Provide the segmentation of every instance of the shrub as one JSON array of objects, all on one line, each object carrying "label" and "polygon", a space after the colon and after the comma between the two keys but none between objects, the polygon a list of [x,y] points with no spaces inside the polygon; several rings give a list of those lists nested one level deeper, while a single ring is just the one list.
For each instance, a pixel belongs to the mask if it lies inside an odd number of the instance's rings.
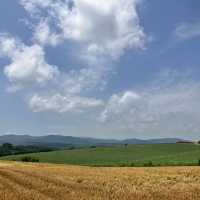
[{"label": "shrub", "polygon": [[152,167],[153,165],[152,161],[148,161],[150,162],[145,163],[144,166],[147,167]]},{"label": "shrub", "polygon": [[67,149],[69,150],[73,150],[77,149],[73,146],[72,146]]},{"label": "shrub", "polygon": [[125,167],[128,166],[124,163],[121,163],[120,162],[119,167]]},{"label": "shrub", "polygon": [[39,162],[39,159],[37,158],[32,157],[28,156],[25,156],[21,158],[21,161],[24,162]]},{"label": "shrub", "polygon": [[198,165],[200,166],[200,158],[198,161]]}]

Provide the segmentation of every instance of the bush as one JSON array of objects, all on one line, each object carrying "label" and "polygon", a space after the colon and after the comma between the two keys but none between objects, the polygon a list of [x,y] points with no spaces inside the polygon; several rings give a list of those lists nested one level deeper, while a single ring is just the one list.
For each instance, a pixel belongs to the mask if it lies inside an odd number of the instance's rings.
[{"label": "bush", "polygon": [[150,162],[145,163],[144,166],[147,167],[152,167],[153,165],[152,161],[148,161]]},{"label": "bush", "polygon": [[120,162],[119,167],[125,167],[128,166],[124,163],[121,163]]},{"label": "bush", "polygon": [[200,166],[200,158],[198,161],[198,165]]},{"label": "bush", "polygon": [[34,158],[29,156],[25,156],[21,158],[21,161],[24,162],[39,162],[39,159],[38,158]]},{"label": "bush", "polygon": [[73,146],[72,146],[67,149],[69,150],[73,150],[77,149]]}]

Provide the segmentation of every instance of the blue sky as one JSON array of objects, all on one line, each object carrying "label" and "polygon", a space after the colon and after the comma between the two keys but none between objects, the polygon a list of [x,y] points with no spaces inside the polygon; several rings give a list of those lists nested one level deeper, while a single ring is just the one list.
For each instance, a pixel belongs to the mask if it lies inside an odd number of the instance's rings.
[{"label": "blue sky", "polygon": [[[0,121],[0,135],[9,133],[38,135],[53,134],[106,138],[136,138],[177,137],[192,139],[198,139],[200,131],[200,80],[199,76],[200,70],[200,61],[199,57],[200,47],[200,2],[196,0],[191,1],[185,0],[179,2],[171,0],[167,1],[129,0],[94,1],[90,0],[49,0],[45,1],[39,0],[9,0],[0,2],[0,98],[1,104]],[[69,6],[71,1],[73,6]]]}]

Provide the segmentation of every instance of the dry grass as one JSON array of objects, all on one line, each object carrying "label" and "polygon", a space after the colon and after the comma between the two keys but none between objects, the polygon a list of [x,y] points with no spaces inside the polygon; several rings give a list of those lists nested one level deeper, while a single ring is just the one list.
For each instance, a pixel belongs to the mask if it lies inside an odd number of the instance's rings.
[{"label": "dry grass", "polygon": [[200,200],[200,168],[196,167],[156,168],[95,168],[71,166],[36,164],[8,163],[0,162],[0,200],[46,200],[50,199],[63,200],[88,200],[92,199],[99,200],[107,200],[111,199],[118,200],[166,200]]}]

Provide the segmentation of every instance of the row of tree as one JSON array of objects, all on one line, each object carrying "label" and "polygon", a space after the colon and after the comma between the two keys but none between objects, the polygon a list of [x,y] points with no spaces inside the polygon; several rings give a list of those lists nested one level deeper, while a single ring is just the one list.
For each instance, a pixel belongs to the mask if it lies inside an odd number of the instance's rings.
[{"label": "row of tree", "polygon": [[15,155],[20,154],[33,153],[42,152],[46,152],[56,150],[53,148],[51,148],[43,146],[39,146],[27,145],[28,146],[19,145],[15,146],[9,143],[5,143],[0,146],[0,156]]}]

